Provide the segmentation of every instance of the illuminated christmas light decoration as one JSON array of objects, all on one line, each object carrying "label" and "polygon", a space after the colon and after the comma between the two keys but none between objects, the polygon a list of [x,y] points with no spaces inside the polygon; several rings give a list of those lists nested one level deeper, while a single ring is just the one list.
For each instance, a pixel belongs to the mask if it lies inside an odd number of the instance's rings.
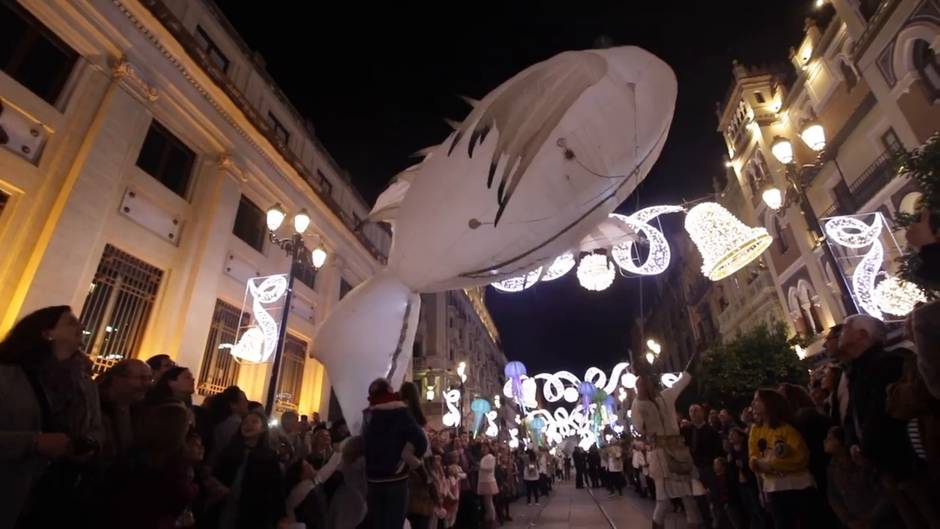
[{"label": "illuminated christmas light decoration", "polygon": [[580,285],[588,290],[595,291],[601,291],[610,287],[614,280],[616,273],[612,264],[608,261],[607,256],[600,254],[588,254],[581,259],[577,269],[577,275]]},{"label": "illuminated christmas light decoration", "polygon": [[[509,431],[510,436],[509,445],[510,449],[515,449],[519,447],[518,432],[519,432],[518,428],[510,428]],[[518,415],[517,418],[518,420]]]},{"label": "illuminated christmas light decoration", "polygon": [[486,399],[476,398],[471,403],[470,408],[474,418],[473,430],[472,431],[475,438],[480,428],[483,419],[492,409],[491,404]]},{"label": "illuminated christmas light decoration", "polygon": [[635,241],[630,240],[611,247],[611,257],[620,268],[639,275],[654,275],[662,273],[667,269],[671,259],[671,251],[667,240],[663,234],[649,223],[652,219],[662,214],[680,212],[684,210],[681,206],[655,206],[645,208],[629,216],[611,214],[628,225],[638,234],[642,233],[649,242],[649,252],[645,261],[639,265],[634,262],[633,255],[633,247]]},{"label": "illuminated christmas light decoration", "polygon": [[860,249],[870,246],[868,251],[856,267],[851,278],[853,290],[857,304],[868,314],[879,319],[883,319],[883,315],[875,297],[875,280],[882,266],[884,255],[884,249],[879,237],[881,233],[883,224],[880,214],[876,214],[873,222],[870,226],[858,218],[847,216],[834,217],[825,223],[825,231],[828,237],[837,244],[854,249]]},{"label": "illuminated christmas light decoration", "polygon": [[460,427],[461,417],[459,409],[459,403],[461,399],[461,394],[459,389],[453,389],[443,393],[443,398],[447,409],[447,413],[443,415],[442,420],[444,426],[451,427]]},{"label": "illuminated christmas light decoration", "polygon": [[655,354],[651,351],[650,351],[646,353],[645,357],[646,359],[649,364],[653,364],[655,362],[656,358]]},{"label": "illuminated christmas light decoration", "polygon": [[542,267],[539,267],[526,274],[510,278],[497,282],[491,283],[491,286],[500,291],[510,293],[520,292],[530,287],[539,281],[542,271]]},{"label": "illuminated christmas light decoration", "polygon": [[518,405],[524,408],[525,407],[523,387],[521,377],[526,375],[527,371],[525,365],[518,361],[513,361],[506,364],[504,369],[504,373],[507,378],[507,383],[511,383],[511,394],[506,396],[513,398]]},{"label": "illuminated christmas light decoration", "polygon": [[923,290],[915,284],[890,275],[878,284],[874,292],[875,299],[881,311],[897,316],[905,316],[911,312],[918,303],[924,303],[928,300]]},{"label": "illuminated christmas light decoration", "polygon": [[498,435],[498,429],[497,418],[498,412],[495,410],[491,410],[485,414],[488,424],[485,435],[492,438],[496,438]]},{"label": "illuminated christmas light decoration", "polygon": [[671,388],[679,379],[680,375],[675,373],[663,373],[660,378],[661,383],[667,388]]},{"label": "illuminated christmas light decoration", "polygon": [[270,276],[251,278],[247,283],[243,312],[249,296],[251,296],[252,314],[256,323],[245,329],[237,339],[235,345],[226,343],[219,345],[219,349],[228,349],[233,357],[238,360],[253,363],[264,363],[273,356],[276,349],[279,332],[279,324],[269,312],[266,306],[280,301],[287,294],[287,274],[279,274]]},{"label": "illuminated christmas light decoration", "polygon": [[749,228],[722,206],[713,202],[705,202],[694,207],[686,214],[685,229],[703,257],[702,273],[711,280],[717,281],[737,271],[755,259],[772,244],[773,240],[765,228]]},{"label": "illuminated christmas light decoration", "polygon": [[545,272],[541,278],[542,282],[552,281],[567,274],[577,263],[573,254],[569,252],[556,258]]}]

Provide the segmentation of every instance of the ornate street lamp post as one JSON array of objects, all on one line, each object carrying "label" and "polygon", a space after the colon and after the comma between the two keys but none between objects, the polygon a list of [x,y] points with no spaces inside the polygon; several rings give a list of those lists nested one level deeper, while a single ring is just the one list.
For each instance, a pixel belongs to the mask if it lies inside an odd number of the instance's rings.
[{"label": "ornate street lamp post", "polygon": [[319,243],[312,251],[308,249],[303,238],[305,232],[310,224],[311,220],[306,210],[302,209],[294,215],[293,220],[294,233],[288,237],[277,237],[277,232],[287,215],[280,204],[275,204],[266,211],[266,222],[270,242],[285,251],[290,261],[287,280],[287,287],[272,367],[265,405],[265,413],[270,416],[274,410],[282,360],[293,290],[295,266],[309,266],[316,270],[323,266],[327,257],[327,253]]}]

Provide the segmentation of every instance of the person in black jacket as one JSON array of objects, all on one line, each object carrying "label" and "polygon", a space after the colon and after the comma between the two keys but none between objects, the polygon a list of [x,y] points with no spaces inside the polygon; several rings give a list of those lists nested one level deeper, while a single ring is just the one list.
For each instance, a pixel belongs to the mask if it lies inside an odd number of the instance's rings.
[{"label": "person in black jacket", "polygon": [[595,445],[592,445],[589,450],[587,457],[587,459],[591,488],[598,488],[601,486],[600,475],[600,456],[599,451]]},{"label": "person in black jacket", "polygon": [[939,524],[937,515],[927,499],[927,491],[913,483],[916,457],[907,436],[905,423],[890,416],[887,411],[887,387],[900,379],[903,371],[904,359],[898,352],[884,350],[885,330],[883,322],[868,315],[853,315],[846,318],[839,341],[839,358],[846,366],[844,374],[847,378],[849,400],[845,420],[846,445],[854,462],[860,465],[873,464],[879,472],[886,496],[891,500],[908,527],[920,527],[926,522]]},{"label": "person in black jacket", "polygon": [[268,438],[268,422],[261,413],[249,412],[241,422],[239,429],[222,453],[213,473],[224,487],[225,496],[214,514],[215,526],[221,529],[273,529],[285,515],[283,480],[277,454],[271,447]]},{"label": "person in black jacket", "polygon": [[574,463],[576,476],[576,488],[580,489],[584,487],[584,483],[586,475],[586,468],[587,466],[586,455],[581,447],[575,447],[572,457]]},{"label": "person in black jacket", "polygon": [[[711,426],[707,423],[704,409],[701,405],[693,404],[689,409],[690,425],[681,430],[691,454],[701,482],[706,490],[714,488],[715,473],[713,463],[716,458],[724,457],[721,435]],[[711,511],[708,496],[704,494],[695,497],[703,517],[703,527],[712,527]]]},{"label": "person in black jacket", "polygon": [[370,407],[364,411],[363,424],[363,436],[365,447],[366,476],[368,484],[367,498],[369,519],[373,529],[400,529],[403,525],[407,510],[409,469],[402,456],[407,444],[412,444],[412,453],[418,455],[427,452],[428,441],[426,436],[409,411],[407,406],[392,389],[388,381],[381,378],[372,382],[369,387],[369,397]]}]

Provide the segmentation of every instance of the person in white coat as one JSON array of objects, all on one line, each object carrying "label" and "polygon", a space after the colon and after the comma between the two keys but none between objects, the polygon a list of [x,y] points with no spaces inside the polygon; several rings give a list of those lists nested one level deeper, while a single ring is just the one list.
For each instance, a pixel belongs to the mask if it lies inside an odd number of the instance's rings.
[{"label": "person in white coat", "polygon": [[653,515],[653,528],[662,528],[671,499],[680,498],[685,508],[688,528],[695,529],[699,527],[700,517],[696,503],[692,495],[692,482],[694,475],[694,467],[691,456],[680,433],[675,408],[675,403],[678,397],[691,381],[691,375],[684,371],[673,386],[659,392],[656,385],[648,375],[639,375],[636,385],[637,396],[633,403],[631,414],[635,429],[646,437],[651,447],[647,455],[650,474],[655,483],[656,503]]}]

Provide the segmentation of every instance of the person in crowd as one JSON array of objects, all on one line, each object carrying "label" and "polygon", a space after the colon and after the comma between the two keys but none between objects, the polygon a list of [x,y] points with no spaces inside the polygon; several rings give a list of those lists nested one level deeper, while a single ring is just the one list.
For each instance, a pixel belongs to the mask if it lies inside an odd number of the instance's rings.
[{"label": "person in crowd", "polygon": [[402,456],[410,471],[408,486],[409,490],[407,517],[413,529],[427,529],[433,516],[435,508],[439,501],[428,467],[428,459],[431,455],[429,437],[426,430],[427,420],[421,407],[421,398],[417,386],[411,382],[404,382],[400,388],[399,395],[406,408],[421,430],[425,437],[425,449],[420,452],[416,451],[416,447],[410,443],[406,443]]},{"label": "person in crowd", "polygon": [[763,529],[768,526],[759,496],[759,485],[757,477],[750,467],[748,449],[748,433],[744,428],[736,427],[729,432],[729,439],[726,470],[736,478],[737,486],[737,493],[743,513],[747,520],[748,527],[752,529]]},{"label": "person in crowd", "polygon": [[[825,440],[831,425],[831,420],[820,412],[806,390],[802,387],[789,383],[783,383],[778,386],[778,390],[786,398],[793,413],[794,425],[806,443],[810,453],[809,469],[814,479],[818,491],[826,491],[826,477],[829,458],[824,449]],[[833,514],[820,494],[813,497],[812,506],[812,518],[830,526],[836,522]]]},{"label": "person in crowd", "polygon": [[820,411],[829,417],[831,423],[836,424],[841,422],[838,413],[838,398],[837,394],[842,376],[842,368],[832,362],[826,366],[824,375],[821,380],[820,387],[826,393],[826,398]]},{"label": "person in crowd", "polygon": [[642,441],[636,439],[632,444],[632,457],[631,462],[632,472],[631,476],[635,492],[645,499],[648,495],[648,489],[646,486],[646,481],[645,468],[646,464]]},{"label": "person in crowd", "polygon": [[[940,399],[940,300],[934,300],[916,307],[909,316],[912,335],[917,351],[917,366],[928,391],[935,398]],[[918,278],[933,288],[940,288],[940,211],[932,211],[924,207],[917,222],[908,227],[905,233],[905,237],[910,247],[917,250],[920,264],[916,271]]]},{"label": "person in crowd", "polygon": [[530,449],[526,451],[525,456],[524,479],[526,488],[527,504],[531,504],[534,494],[535,505],[539,505],[539,482],[540,478],[539,473],[539,466],[537,457],[534,451]]},{"label": "person in crowd", "polygon": [[411,444],[415,454],[425,454],[428,445],[426,436],[398,394],[393,392],[388,380],[377,379],[369,385],[368,394],[370,406],[364,413],[363,432],[365,451],[366,474],[368,482],[368,516],[374,529],[401,529],[405,519],[408,503],[408,485],[409,469],[402,456],[406,444]]},{"label": "person in crowd", "polygon": [[[705,491],[714,488],[713,480],[714,476],[714,460],[724,455],[721,436],[715,428],[707,422],[704,408],[698,404],[694,404],[689,408],[690,426],[682,431],[686,444],[689,448],[698,474],[698,479],[703,486],[699,494],[694,495],[705,526],[709,527],[713,526],[709,506],[709,499]],[[716,421],[718,416],[716,411],[715,417]]]},{"label": "person in crowd", "polygon": [[496,524],[496,514],[493,499],[499,492],[498,486],[495,475],[496,467],[496,457],[493,455],[491,446],[487,443],[480,444],[481,454],[478,477],[477,494],[481,497],[484,508],[484,523],[485,529],[493,529]]},{"label": "person in crowd", "polygon": [[289,410],[282,414],[278,425],[272,433],[279,456],[280,461],[284,464],[285,468],[293,465],[300,460],[306,458],[310,452],[310,447],[304,434],[301,428],[298,414],[295,411]]},{"label": "person in crowd", "polygon": [[810,453],[803,438],[794,426],[793,413],[786,398],[778,392],[770,389],[759,389],[755,393],[752,405],[756,421],[749,434],[748,447],[750,469],[762,478],[764,491],[767,496],[771,516],[777,529],[796,529],[800,527],[809,527],[808,507],[815,492],[815,483],[809,469]]},{"label": "person in crowd", "polygon": [[623,496],[624,479],[623,456],[622,449],[618,441],[608,446],[607,452],[608,462],[609,480],[612,490],[609,496],[614,497],[614,490],[619,496]]},{"label": "person in crowd", "polygon": [[732,429],[738,426],[733,416],[727,408],[724,408],[719,411],[719,420],[721,425],[719,432],[722,438],[726,440],[729,438],[730,432]]},{"label": "person in crowd", "polygon": [[[430,486],[435,492],[434,496],[435,502],[433,512],[430,519],[429,527],[433,529],[437,529],[442,521],[446,519],[446,510],[444,506],[444,497],[447,477],[446,472],[443,466],[443,457],[439,453],[435,453],[432,447],[432,454],[428,459],[427,467],[430,478]],[[497,515],[499,507],[497,504]],[[438,438],[435,434],[434,439]]]},{"label": "person in crowd", "polygon": [[[0,345],[0,498],[0,527],[13,527],[19,518],[19,527],[61,527],[79,511],[77,485],[98,449],[101,433],[101,418],[97,388],[91,380],[88,360],[79,350],[82,343],[82,325],[68,306],[54,306],[37,310],[18,321]],[[52,500],[56,508],[50,510]]]},{"label": "person in crowd", "polygon": [[455,526],[457,518],[458,507],[460,504],[460,480],[465,476],[460,466],[456,464],[452,464],[447,466],[447,477],[446,488],[443,495],[443,505],[446,512],[446,516],[444,520],[444,528],[448,529]]},{"label": "person in crowd", "polygon": [[842,524],[851,529],[864,527],[879,528],[899,527],[893,516],[893,509],[882,493],[880,484],[872,469],[857,465],[852,460],[844,442],[845,434],[841,427],[835,426],[830,428],[824,443],[826,453],[831,457],[827,470],[827,482],[826,495],[830,506]]},{"label": "person in crowd", "polygon": [[172,401],[180,402],[192,410],[192,397],[195,393],[196,385],[195,377],[187,367],[173,366],[168,369],[158,378],[154,378],[155,383],[146,396],[145,405],[153,405]]},{"label": "person in crowd", "polygon": [[222,451],[213,473],[227,490],[214,517],[217,529],[272,529],[285,517],[286,511],[282,473],[276,453],[271,447],[266,416],[251,411],[240,421],[238,430]]},{"label": "person in crowd", "polygon": [[719,411],[715,409],[711,409],[708,413],[708,423],[720,436],[723,425],[721,421]]},{"label": "person in crowd", "polygon": [[[104,482],[108,492],[96,496],[103,504],[94,510],[97,517],[94,527],[110,529],[122,529],[130,527],[146,529],[162,529],[172,527],[194,527],[196,522],[192,514],[191,505],[199,493],[194,478],[195,456],[188,455],[187,442],[191,419],[190,411],[180,402],[166,402],[147,409],[147,420],[138,422],[133,450],[128,458],[123,459],[107,472]],[[149,375],[150,367],[140,361]]]},{"label": "person in crowd", "polygon": [[145,362],[135,359],[125,359],[112,366],[98,381],[102,421],[101,464],[107,466],[126,456],[133,445],[134,420],[131,408],[144,400],[151,385],[151,369]]},{"label": "person in crowd", "polygon": [[588,451],[587,457],[588,473],[590,480],[590,484],[591,488],[598,488],[601,486],[600,475],[600,460],[601,460],[599,451],[597,447],[592,445]]},{"label": "person in crowd", "polygon": [[151,369],[154,381],[159,381],[165,372],[176,366],[175,362],[168,354],[157,354],[147,359],[146,362]]},{"label": "person in crowd", "polygon": [[323,487],[317,487],[315,481],[317,470],[306,459],[299,459],[288,466],[284,476],[285,488],[287,495],[285,503],[287,521],[291,523],[301,523],[305,525],[305,529],[326,529],[328,520],[327,509],[327,500]]},{"label": "person in crowd", "polygon": [[676,399],[691,381],[691,376],[686,369],[673,386],[660,392],[650,376],[644,374],[638,377],[636,384],[637,395],[632,405],[631,416],[636,430],[647,438],[651,446],[647,456],[649,463],[649,471],[655,483],[656,504],[653,514],[653,528],[662,528],[671,498],[680,498],[685,509],[687,527],[697,528],[701,520],[696,503],[692,496],[692,477],[694,470],[694,462],[679,430],[675,407]]},{"label": "person in crowd", "polygon": [[898,351],[884,350],[885,330],[883,322],[868,315],[853,315],[846,318],[839,342],[839,359],[846,366],[844,374],[848,388],[848,403],[845,423],[846,441],[855,464],[874,464],[880,472],[883,489],[909,528],[930,525],[940,528],[940,518],[928,497],[924,482],[917,478],[916,457],[907,434],[907,424],[889,415],[887,408],[887,387],[902,378],[905,357]]},{"label": "person in crowd", "polygon": [[247,396],[238,386],[230,386],[212,398],[207,414],[206,436],[204,440],[208,454],[207,462],[210,467],[215,467],[221,454],[238,431],[243,417],[249,413]]},{"label": "person in crowd", "polygon": [[713,508],[713,527],[724,529],[738,529],[743,527],[740,505],[740,499],[738,493],[739,485],[734,472],[729,472],[724,458],[716,457],[713,462],[713,472],[714,476],[711,482],[711,486],[708,490],[709,500]]},{"label": "person in crowd", "polygon": [[576,488],[580,489],[583,488],[587,477],[587,456],[582,448],[578,445],[573,452],[572,457],[575,468]]},{"label": "person in crowd", "polygon": [[754,413],[752,407],[748,406],[741,411],[740,417],[740,421],[744,428],[749,430],[753,425],[755,421],[754,417]]},{"label": "person in crowd", "polygon": [[329,506],[328,529],[351,529],[359,526],[366,517],[366,509],[367,485],[365,471],[364,442],[362,436],[348,437],[342,437],[348,434],[348,429],[344,429],[334,423],[333,425],[336,438],[342,438],[341,447],[341,460],[339,471],[342,477],[342,483],[338,486]]},{"label": "person in crowd", "polygon": [[570,480],[570,473],[572,465],[572,459],[571,455],[566,453],[563,460],[563,479],[566,481]]},{"label": "person in crowd", "polygon": [[514,499],[515,495],[513,483],[514,465],[510,455],[508,449],[504,449],[497,458],[497,465],[495,473],[496,481],[499,492],[494,498],[494,502],[498,521],[500,525],[513,520],[510,514],[510,503]]}]

